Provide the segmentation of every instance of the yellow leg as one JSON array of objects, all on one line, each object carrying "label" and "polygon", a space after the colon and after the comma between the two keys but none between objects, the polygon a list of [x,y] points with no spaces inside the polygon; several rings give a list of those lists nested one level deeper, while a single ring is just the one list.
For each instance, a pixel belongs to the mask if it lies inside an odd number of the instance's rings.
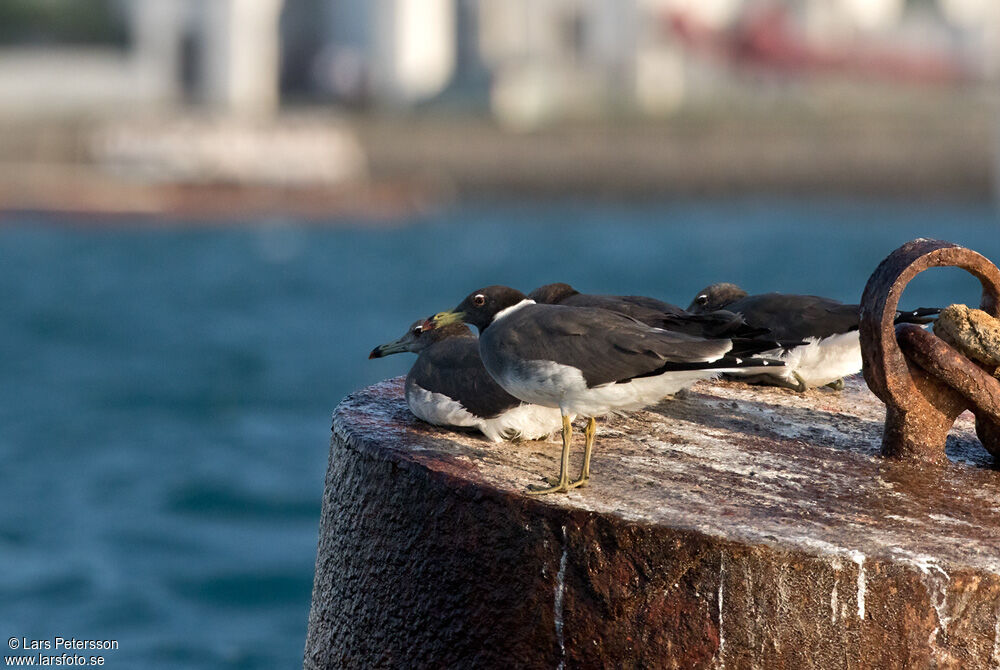
[{"label": "yellow leg", "polygon": [[585,430],[585,445],[584,458],[579,479],[569,484],[569,488],[583,487],[587,485],[590,476],[589,472],[592,449],[596,432],[596,422],[593,417],[589,417]]},{"label": "yellow leg", "polygon": [[567,492],[569,489],[568,472],[569,464],[570,446],[572,433],[572,426],[568,416],[562,415],[562,450],[560,472],[559,479],[555,486],[547,488],[537,488],[529,487],[528,494],[545,494],[557,492]]},{"label": "yellow leg", "polygon": [[801,393],[806,391],[808,387],[804,380],[797,372],[793,372],[793,375],[797,382],[797,387],[791,387],[795,390]]}]

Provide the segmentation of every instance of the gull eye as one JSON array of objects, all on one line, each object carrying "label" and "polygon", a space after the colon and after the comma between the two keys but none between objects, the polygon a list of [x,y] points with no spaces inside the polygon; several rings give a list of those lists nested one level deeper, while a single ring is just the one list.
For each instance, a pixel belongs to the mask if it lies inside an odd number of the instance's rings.
[{"label": "gull eye", "polygon": [[484,306],[486,302],[486,297],[482,294],[478,294],[473,297],[473,304],[478,307]]},{"label": "gull eye", "polygon": [[416,335],[417,335],[421,334],[423,329],[422,325],[418,325],[414,327],[413,328],[411,332]]},{"label": "gull eye", "polygon": [[696,304],[701,305],[706,305],[708,302],[708,297],[705,293],[701,295],[697,296],[696,301],[695,299]]}]

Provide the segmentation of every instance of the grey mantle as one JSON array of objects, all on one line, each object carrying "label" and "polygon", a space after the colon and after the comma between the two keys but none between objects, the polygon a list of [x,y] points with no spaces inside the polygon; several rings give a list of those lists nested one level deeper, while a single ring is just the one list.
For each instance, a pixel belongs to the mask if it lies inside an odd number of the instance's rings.
[{"label": "grey mantle", "polygon": [[[799,395],[785,390],[707,382],[654,408],[599,422],[591,485],[562,496],[528,497],[525,488],[558,471],[557,441],[493,444],[473,435],[452,433],[421,423],[406,411],[400,379],[385,381],[346,398],[335,411],[304,667],[529,668],[977,668],[1000,667],[1000,473],[975,439],[970,419],[961,417],[949,441],[947,466],[925,466],[888,460],[878,455],[884,408],[856,376],[841,394],[822,389]],[[583,435],[574,435],[574,467],[578,467]]]}]

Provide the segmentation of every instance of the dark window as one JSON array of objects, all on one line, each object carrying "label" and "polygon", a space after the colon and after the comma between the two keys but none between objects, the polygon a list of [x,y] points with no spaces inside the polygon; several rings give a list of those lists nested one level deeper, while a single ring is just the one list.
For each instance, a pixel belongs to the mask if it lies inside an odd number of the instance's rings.
[{"label": "dark window", "polygon": [[52,44],[128,46],[128,35],[126,21],[119,3],[112,0],[1,0],[0,5],[0,46],[48,45]]}]

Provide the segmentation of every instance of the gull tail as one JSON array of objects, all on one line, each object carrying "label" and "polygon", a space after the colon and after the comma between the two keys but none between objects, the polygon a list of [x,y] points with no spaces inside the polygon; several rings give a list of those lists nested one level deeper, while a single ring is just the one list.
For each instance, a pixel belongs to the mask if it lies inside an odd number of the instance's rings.
[{"label": "gull tail", "polygon": [[664,314],[661,321],[657,326],[667,330],[710,339],[731,338],[735,337],[748,339],[767,335],[770,331],[765,328],[753,327],[746,323],[740,315],[726,310],[718,310],[699,314],[684,313],[676,314]]},{"label": "gull tail", "polygon": [[753,357],[745,358],[728,355],[713,364],[713,368],[717,368],[722,372],[747,368],[777,368],[784,367],[784,362],[778,359],[762,357]]},{"label": "gull tail", "polygon": [[778,355],[795,347],[807,344],[804,340],[777,340],[766,338],[732,338],[733,347],[726,355],[730,358],[748,358],[757,354]]},{"label": "gull tail", "polygon": [[910,311],[898,310],[893,324],[901,324],[908,323],[921,325],[933,322],[942,310],[939,308],[920,308]]}]

